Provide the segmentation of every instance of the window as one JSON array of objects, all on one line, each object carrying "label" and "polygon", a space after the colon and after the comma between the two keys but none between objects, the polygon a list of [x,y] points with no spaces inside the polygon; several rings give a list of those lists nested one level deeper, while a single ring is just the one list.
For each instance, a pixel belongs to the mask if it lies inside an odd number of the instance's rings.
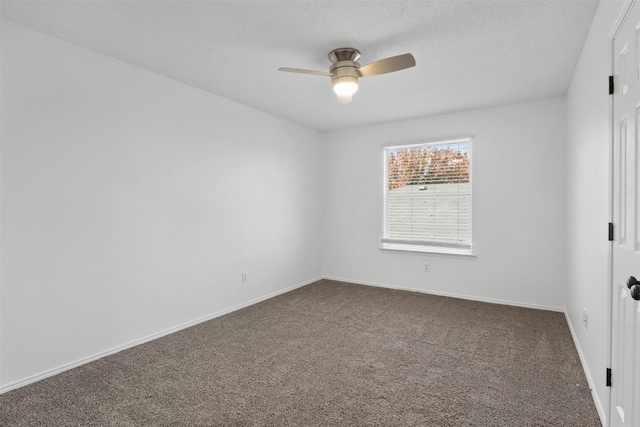
[{"label": "window", "polygon": [[386,146],[384,150],[384,169],[385,175],[384,198],[384,218],[382,248],[413,251],[471,255],[471,137],[466,137],[441,141],[408,145]]}]

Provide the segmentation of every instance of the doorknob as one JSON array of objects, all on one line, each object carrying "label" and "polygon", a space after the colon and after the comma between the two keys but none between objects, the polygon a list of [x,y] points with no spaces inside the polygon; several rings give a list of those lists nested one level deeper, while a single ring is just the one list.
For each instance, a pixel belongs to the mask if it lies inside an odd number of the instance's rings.
[{"label": "doorknob", "polygon": [[627,285],[630,290],[631,296],[634,300],[640,300],[640,283],[634,276],[630,276],[627,282]]}]

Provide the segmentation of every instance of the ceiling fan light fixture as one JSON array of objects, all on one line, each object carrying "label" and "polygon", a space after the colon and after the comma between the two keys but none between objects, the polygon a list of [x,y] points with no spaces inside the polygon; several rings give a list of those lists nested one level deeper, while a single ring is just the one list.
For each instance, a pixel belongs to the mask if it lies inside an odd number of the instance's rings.
[{"label": "ceiling fan light fixture", "polygon": [[337,100],[338,104],[342,105],[350,103],[352,100],[353,95],[337,95]]},{"label": "ceiling fan light fixture", "polygon": [[358,87],[358,81],[357,77],[347,76],[343,76],[333,79],[333,89],[337,96],[351,96],[357,91]]}]

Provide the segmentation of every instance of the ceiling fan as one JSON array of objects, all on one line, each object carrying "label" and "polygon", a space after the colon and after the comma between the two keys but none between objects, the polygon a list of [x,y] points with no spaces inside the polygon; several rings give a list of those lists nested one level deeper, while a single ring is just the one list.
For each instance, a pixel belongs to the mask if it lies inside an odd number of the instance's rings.
[{"label": "ceiling fan", "polygon": [[416,64],[415,59],[412,55],[408,53],[379,60],[361,67],[357,61],[360,59],[361,55],[357,49],[351,48],[339,48],[333,50],[329,53],[328,57],[332,64],[329,68],[329,72],[284,67],[277,70],[281,71],[326,76],[331,77],[333,88],[339,104],[345,104],[351,102],[353,94],[358,90],[358,78],[383,74],[397,71],[412,67]]}]

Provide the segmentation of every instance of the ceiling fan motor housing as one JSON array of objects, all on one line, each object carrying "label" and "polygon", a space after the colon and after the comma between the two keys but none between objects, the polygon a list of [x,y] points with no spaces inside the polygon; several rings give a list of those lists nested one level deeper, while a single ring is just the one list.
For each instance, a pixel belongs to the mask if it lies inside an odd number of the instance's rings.
[{"label": "ceiling fan motor housing", "polygon": [[340,61],[331,65],[330,70],[332,82],[334,86],[339,83],[350,82],[358,84],[358,77],[360,77],[358,70],[360,64],[356,62],[346,60],[348,61]]},{"label": "ceiling fan motor housing", "polygon": [[338,48],[330,52],[328,56],[332,64],[329,71],[332,75],[332,83],[334,87],[338,84],[349,82],[357,85],[360,75],[358,71],[360,65],[357,61],[360,59],[361,55],[357,49],[351,48]]}]

